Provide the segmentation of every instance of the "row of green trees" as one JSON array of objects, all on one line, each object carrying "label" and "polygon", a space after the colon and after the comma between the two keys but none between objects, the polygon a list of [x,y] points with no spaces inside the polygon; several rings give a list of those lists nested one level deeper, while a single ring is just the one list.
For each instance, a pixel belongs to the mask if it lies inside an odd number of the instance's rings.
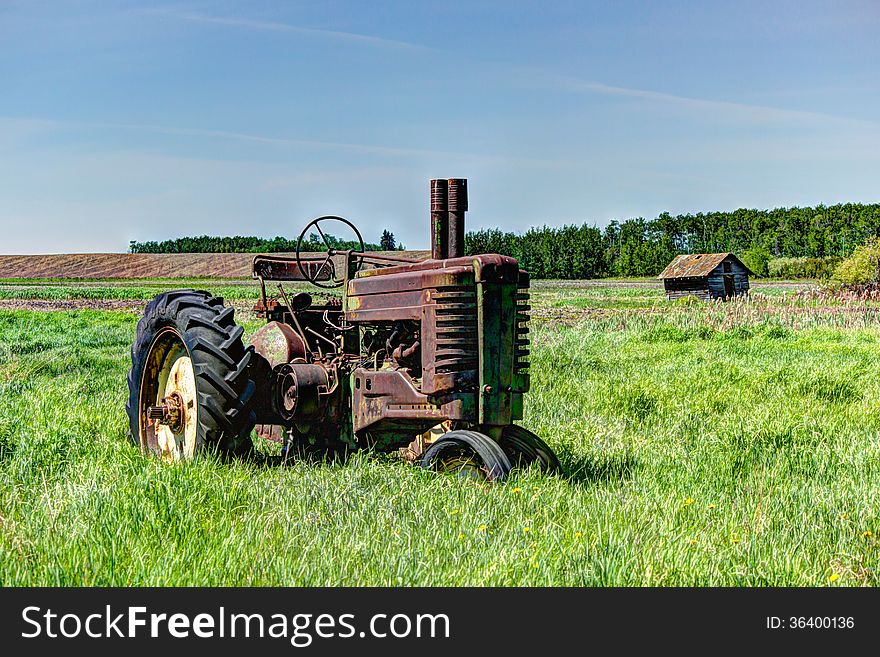
[{"label": "row of green trees", "polygon": [[[837,266],[837,259],[849,256],[857,246],[873,236],[880,236],[880,204],[848,203],[828,206],[781,208],[770,210],[740,209],[735,211],[672,215],[664,213],[653,219],[636,218],[621,222],[613,221],[603,230],[586,224],[533,228],[523,233],[505,232],[494,228],[466,234],[466,249],[469,254],[492,252],[513,256],[536,278],[580,279],[613,276],[656,276],[677,254],[733,251],[759,276],[796,276],[789,272],[797,271],[808,277],[820,277]],[[134,253],[244,252],[290,252],[295,250],[295,240],[279,237],[272,238],[199,236],[156,242],[131,242],[130,251]],[[366,244],[368,250],[403,249],[386,229],[379,244]],[[307,247],[312,252],[326,249],[319,236],[312,234]],[[355,243],[328,236],[335,249],[357,248]]]},{"label": "row of green trees", "polygon": [[523,268],[527,269],[533,278],[583,279],[605,277],[611,273],[607,251],[601,231],[595,227],[584,225],[578,226],[571,225],[558,228],[532,228],[522,235],[493,229],[466,233],[465,248],[467,254],[494,253],[515,257]]},{"label": "row of green trees", "polygon": [[[140,242],[132,240],[129,244],[129,253],[269,253],[292,252],[296,250],[297,240],[278,236],[271,238],[263,238],[251,236],[224,237],[203,235],[195,237],[184,237],[157,242],[153,241]],[[364,248],[369,251],[402,250],[404,245],[398,245],[394,236],[390,231],[384,230],[379,244],[365,243]],[[343,250],[361,248],[358,242],[341,239],[326,233],[327,241],[332,248]],[[313,232],[304,246],[304,250],[314,252],[327,251],[327,245]]]},{"label": "row of green trees", "polygon": [[742,209],[734,211],[675,215],[664,213],[652,220],[640,218],[619,222],[613,221],[603,230],[588,225],[534,228],[522,234],[492,230],[473,232],[466,236],[467,253],[495,252],[516,257],[535,278],[590,278],[606,276],[656,276],[675,256],[685,253],[734,252],[759,276],[778,275],[784,271],[784,277],[821,277],[834,270],[840,259],[849,255],[869,237],[880,235],[880,204],[848,204],[828,206],[783,208],[771,210]]}]

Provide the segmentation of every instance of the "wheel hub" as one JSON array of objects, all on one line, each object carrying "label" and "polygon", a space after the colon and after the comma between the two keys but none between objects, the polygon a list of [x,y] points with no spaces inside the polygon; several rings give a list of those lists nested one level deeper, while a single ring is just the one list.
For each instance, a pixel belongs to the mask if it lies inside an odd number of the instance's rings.
[{"label": "wheel hub", "polygon": [[148,358],[145,379],[153,381],[151,388],[146,388],[141,408],[145,445],[166,461],[190,460],[196,453],[198,439],[198,396],[194,366],[178,333],[170,330],[160,334]]},{"label": "wheel hub", "polygon": [[183,398],[179,392],[175,392],[164,398],[157,406],[150,406],[147,410],[147,417],[158,425],[165,425],[174,433],[180,433],[185,425],[185,415],[184,402]]},{"label": "wheel hub", "polygon": [[457,454],[442,459],[438,464],[437,472],[456,473],[460,478],[482,481],[486,479],[486,471],[475,460],[473,456],[464,454]]}]

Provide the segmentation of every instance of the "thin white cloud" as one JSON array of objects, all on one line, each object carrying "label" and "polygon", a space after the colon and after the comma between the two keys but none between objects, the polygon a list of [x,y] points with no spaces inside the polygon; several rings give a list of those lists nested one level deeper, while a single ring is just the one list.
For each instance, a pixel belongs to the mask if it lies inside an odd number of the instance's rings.
[{"label": "thin white cloud", "polygon": [[259,30],[304,35],[377,47],[405,49],[431,50],[428,47],[405,41],[345,31],[305,27],[282,22],[261,20],[239,17],[215,16],[199,13],[157,8],[158,9],[138,9],[137,13],[159,15],[184,21],[250,30]]},{"label": "thin white cloud", "polygon": [[272,146],[293,147],[323,150],[338,150],[362,154],[406,158],[440,158],[480,164],[498,164],[549,167],[563,166],[570,163],[566,161],[501,155],[447,151],[424,148],[413,148],[281,137],[228,131],[127,123],[64,121],[0,116],[0,124],[4,123],[15,131],[38,126],[45,128],[88,129],[116,129],[161,134],[247,142]]},{"label": "thin white cloud", "polygon": [[755,122],[780,122],[799,121],[845,124],[855,127],[874,129],[880,128],[880,122],[809,111],[789,109],[729,101],[698,98],[636,88],[614,86],[598,82],[562,76],[554,75],[546,78],[546,82],[550,82],[556,87],[573,91],[603,95],[633,98],[655,103],[660,103],[705,113],[710,113],[719,118],[730,118]]}]

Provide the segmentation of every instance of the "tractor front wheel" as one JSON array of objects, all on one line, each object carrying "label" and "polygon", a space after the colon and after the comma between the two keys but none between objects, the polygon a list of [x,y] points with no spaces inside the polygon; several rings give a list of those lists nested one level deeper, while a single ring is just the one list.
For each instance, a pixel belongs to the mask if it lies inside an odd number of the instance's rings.
[{"label": "tractor front wheel", "polygon": [[541,471],[547,473],[561,472],[561,465],[556,455],[550,447],[537,435],[518,425],[509,425],[503,429],[500,441],[501,447],[515,468],[529,468],[533,463],[537,463]]},{"label": "tractor front wheel", "polygon": [[441,473],[454,473],[461,477],[478,480],[499,481],[505,479],[511,469],[511,463],[499,445],[487,435],[475,431],[463,430],[455,430],[445,434],[430,445],[422,456],[421,463],[424,468]]},{"label": "tractor front wheel", "polygon": [[250,434],[255,418],[251,405],[255,384],[249,377],[248,366],[253,352],[242,344],[243,329],[234,322],[232,308],[224,307],[222,298],[211,296],[207,291],[177,290],[158,295],[147,307],[137,327],[137,334],[132,350],[132,366],[128,376],[129,397],[126,407],[132,440],[145,451],[152,452],[169,461],[188,460],[205,449],[213,448],[225,455],[242,455],[251,449]]}]

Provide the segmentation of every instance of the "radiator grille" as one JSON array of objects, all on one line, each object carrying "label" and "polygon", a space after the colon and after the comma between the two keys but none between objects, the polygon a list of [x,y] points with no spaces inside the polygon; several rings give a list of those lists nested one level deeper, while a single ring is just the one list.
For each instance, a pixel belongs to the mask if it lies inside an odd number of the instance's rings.
[{"label": "radiator grille", "polygon": [[436,332],[435,372],[440,373],[456,373],[476,370],[478,366],[478,349],[476,293],[473,286],[440,289],[432,295],[436,305]]},{"label": "radiator grille", "polygon": [[528,324],[530,317],[530,297],[528,284],[518,286],[517,295],[517,307],[515,345],[514,374],[523,374],[528,373],[529,369],[530,341]]}]

